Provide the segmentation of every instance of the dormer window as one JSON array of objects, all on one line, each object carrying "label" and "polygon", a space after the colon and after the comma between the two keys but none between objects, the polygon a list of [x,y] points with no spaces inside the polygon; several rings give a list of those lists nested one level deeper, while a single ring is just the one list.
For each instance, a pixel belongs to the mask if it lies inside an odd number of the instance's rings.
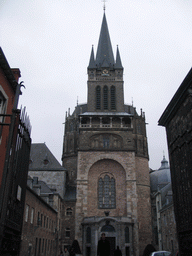
[{"label": "dormer window", "polygon": [[43,163],[45,164],[43,165],[47,165],[49,163],[48,159],[44,159]]}]

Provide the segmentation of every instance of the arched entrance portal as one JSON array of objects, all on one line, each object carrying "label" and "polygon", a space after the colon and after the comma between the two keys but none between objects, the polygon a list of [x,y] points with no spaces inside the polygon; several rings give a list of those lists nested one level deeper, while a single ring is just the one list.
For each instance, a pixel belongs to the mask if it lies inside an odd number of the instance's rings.
[{"label": "arched entrance portal", "polygon": [[82,240],[83,242],[82,247],[83,255],[88,256],[97,256],[97,245],[102,233],[105,233],[106,238],[110,243],[110,256],[114,256],[114,250],[118,245],[121,250],[123,255],[128,256],[132,256],[132,238],[133,224],[128,217],[101,217],[96,216],[92,217],[85,217],[82,223],[83,235]]},{"label": "arched entrance portal", "polygon": [[116,246],[116,233],[115,229],[111,224],[110,226],[109,221],[106,221],[106,223],[101,229],[101,233],[105,233],[106,237],[106,239],[109,241],[110,245],[110,256],[113,256],[114,254],[114,253]]}]

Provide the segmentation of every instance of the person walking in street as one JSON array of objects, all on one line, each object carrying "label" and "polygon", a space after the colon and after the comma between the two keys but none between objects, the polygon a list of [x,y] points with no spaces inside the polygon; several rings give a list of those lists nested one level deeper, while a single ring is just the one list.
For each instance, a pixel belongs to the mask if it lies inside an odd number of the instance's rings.
[{"label": "person walking in street", "polygon": [[70,255],[68,250],[66,246],[64,249],[64,251],[63,256],[69,256]]},{"label": "person walking in street", "polygon": [[110,244],[108,240],[106,240],[105,233],[102,233],[101,238],[98,242],[97,253],[98,256],[110,256]]},{"label": "person walking in street", "polygon": [[114,256],[122,256],[122,253],[120,249],[119,250],[119,246],[117,246],[117,248],[114,252]]}]

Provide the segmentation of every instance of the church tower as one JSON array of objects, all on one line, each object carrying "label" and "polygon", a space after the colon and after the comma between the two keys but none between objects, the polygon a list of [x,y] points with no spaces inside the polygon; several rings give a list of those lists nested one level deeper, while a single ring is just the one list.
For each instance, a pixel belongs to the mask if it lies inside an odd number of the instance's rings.
[{"label": "church tower", "polygon": [[142,254],[146,245],[152,241],[151,221],[150,188],[148,158],[148,151],[145,121],[145,114],[141,111],[140,116],[133,106],[124,104],[124,93],[123,68],[118,46],[116,53],[116,60],[114,58],[105,12],[104,12],[96,56],[95,57],[93,46],[88,67],[88,91],[87,104],[77,105],[73,113],[66,114],[65,131],[64,135],[63,154],[62,158],[64,167],[68,170],[68,177],[66,186],[65,201],[65,210],[70,208],[72,213],[67,225],[64,218],[66,228],[70,228],[73,239],[77,239],[82,250],[82,254],[88,256],[95,256],[97,252],[97,243],[100,238],[101,233],[105,233],[107,238],[110,242],[111,256],[116,246],[119,246],[125,256],[137,256]]}]

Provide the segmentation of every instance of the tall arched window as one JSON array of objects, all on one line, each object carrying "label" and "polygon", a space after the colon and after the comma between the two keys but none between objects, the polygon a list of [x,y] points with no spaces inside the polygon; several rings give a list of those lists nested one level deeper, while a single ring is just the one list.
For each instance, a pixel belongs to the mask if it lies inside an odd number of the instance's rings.
[{"label": "tall arched window", "polygon": [[116,108],[116,103],[115,90],[115,86],[111,86],[111,110],[115,110]]},{"label": "tall arched window", "polygon": [[107,110],[108,108],[108,87],[106,86],[104,86],[103,91],[103,104],[104,110]]},{"label": "tall arched window", "polygon": [[100,209],[105,208],[103,209],[115,208],[116,206],[116,200],[115,183],[115,179],[106,174],[104,177],[100,177],[98,181],[98,206]]},{"label": "tall arched window", "polygon": [[86,232],[86,241],[87,243],[91,243],[91,228],[89,227],[87,227]]},{"label": "tall arched window", "polygon": [[125,230],[125,243],[129,243],[130,242],[129,239],[129,227],[126,227]]},{"label": "tall arched window", "polygon": [[101,109],[101,90],[100,86],[97,86],[96,89],[96,109]]}]

